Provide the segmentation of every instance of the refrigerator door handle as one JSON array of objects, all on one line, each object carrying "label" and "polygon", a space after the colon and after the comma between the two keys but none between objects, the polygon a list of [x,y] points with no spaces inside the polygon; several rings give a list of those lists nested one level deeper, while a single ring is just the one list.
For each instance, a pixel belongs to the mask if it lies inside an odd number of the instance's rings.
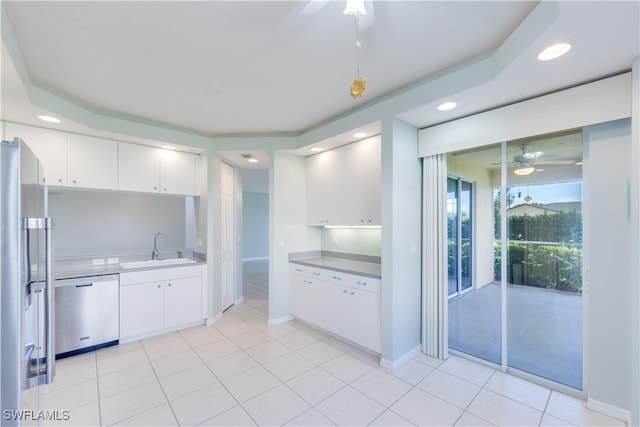
[{"label": "refrigerator door handle", "polygon": [[52,218],[44,218],[45,240],[45,268],[46,280],[45,293],[45,323],[46,335],[45,339],[46,343],[46,362],[47,366],[45,383],[49,384],[53,382],[55,373],[55,335],[55,319],[54,314],[55,294],[55,290],[53,274],[53,230],[54,226]]},{"label": "refrigerator door handle", "polygon": [[[25,235],[28,243],[29,234],[29,230],[44,230],[45,248],[45,258],[44,262],[45,274],[44,288],[41,290],[44,294],[44,336],[42,337],[44,342],[44,366],[28,375],[27,384],[47,384],[52,383],[55,375],[55,335],[55,319],[55,290],[53,272],[53,235],[54,223],[52,218],[24,218],[24,224],[23,228],[26,232]],[[30,277],[31,266],[28,265],[28,273]],[[24,255],[29,255],[28,248]],[[33,284],[30,280],[30,285],[33,289]],[[29,264],[29,259],[25,262]]]}]

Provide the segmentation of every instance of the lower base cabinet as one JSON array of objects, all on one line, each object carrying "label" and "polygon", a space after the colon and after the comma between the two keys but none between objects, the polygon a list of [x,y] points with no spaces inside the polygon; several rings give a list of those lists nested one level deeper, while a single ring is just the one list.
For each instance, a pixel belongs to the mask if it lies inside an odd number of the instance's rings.
[{"label": "lower base cabinet", "polygon": [[379,279],[375,279],[323,269],[291,264],[290,272],[291,294],[291,314],[295,317],[325,330],[372,351],[380,353],[380,320]]},{"label": "lower base cabinet", "polygon": [[132,272],[120,274],[120,338],[150,336],[157,332],[198,321],[203,319],[202,304],[202,266],[183,267]]}]

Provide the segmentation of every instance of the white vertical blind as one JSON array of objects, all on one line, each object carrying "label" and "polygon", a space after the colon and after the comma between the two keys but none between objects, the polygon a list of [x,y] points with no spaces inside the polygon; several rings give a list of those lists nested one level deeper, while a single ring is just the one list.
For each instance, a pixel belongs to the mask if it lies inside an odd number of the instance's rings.
[{"label": "white vertical blind", "polygon": [[446,284],[447,276],[447,209],[446,205],[447,179],[447,169],[446,154],[439,154],[423,158],[423,252],[424,256],[423,269],[423,299],[422,304],[423,326],[423,352],[430,356],[440,358],[446,357],[447,331],[447,288]]}]

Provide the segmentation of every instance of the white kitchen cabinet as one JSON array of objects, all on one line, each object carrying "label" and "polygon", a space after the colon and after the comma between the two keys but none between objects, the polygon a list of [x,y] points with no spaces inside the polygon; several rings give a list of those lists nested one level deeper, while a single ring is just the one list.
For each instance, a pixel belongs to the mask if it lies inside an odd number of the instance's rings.
[{"label": "white kitchen cabinet", "polygon": [[177,327],[194,324],[203,319],[203,266],[187,266],[182,267],[136,271],[120,273],[120,339],[125,341],[154,335],[178,328]]},{"label": "white kitchen cabinet", "polygon": [[307,224],[312,225],[338,225],[340,214],[339,210],[344,208],[343,193],[335,191],[339,185],[340,175],[342,170],[342,166],[341,162],[342,158],[337,150],[330,150],[310,157],[306,159],[307,191]]},{"label": "white kitchen cabinet", "polygon": [[380,308],[379,295],[375,293],[350,288],[346,298],[350,299],[349,308],[350,340],[361,346],[380,352]]},{"label": "white kitchen cabinet", "polygon": [[63,186],[67,185],[67,134],[63,132],[47,129],[23,125],[7,122],[5,125],[5,139],[12,139],[15,137],[21,137],[39,159],[43,167],[43,173],[41,176],[46,184],[50,185]]},{"label": "white kitchen cabinet", "polygon": [[119,189],[127,191],[153,192],[158,193],[188,195],[194,195],[196,191],[196,164],[197,156],[192,153],[187,153],[128,143],[120,142],[118,153],[118,175]]},{"label": "white kitchen cabinet", "polygon": [[291,263],[290,268],[291,298],[291,314],[295,317],[370,350],[380,353],[380,310],[379,291],[380,279],[334,271],[329,269],[312,267]]},{"label": "white kitchen cabinet", "polygon": [[156,192],[160,192],[160,150],[154,147],[128,143],[118,142],[118,189],[127,191]]},{"label": "white kitchen cabinet", "polygon": [[196,168],[197,157],[195,154],[170,150],[160,150],[160,184],[161,192],[171,194],[175,194],[192,195],[196,194],[196,188],[197,166]]},{"label": "white kitchen cabinet", "polygon": [[201,277],[191,277],[187,278],[181,278],[165,281],[164,322],[164,328],[171,327],[197,321],[203,318],[201,310],[202,288]]},{"label": "white kitchen cabinet", "polygon": [[68,186],[86,188],[116,190],[118,186],[118,144],[116,141],[89,136],[73,134],[68,134],[68,141],[67,171],[68,181]]},{"label": "white kitchen cabinet", "polygon": [[381,151],[380,136],[371,138],[311,156],[306,159],[307,205],[307,225],[380,225],[380,197]]},{"label": "white kitchen cabinet", "polygon": [[127,286],[121,286],[120,291],[120,338],[144,335],[152,331],[158,331],[164,329],[164,309],[163,305],[164,297],[164,291],[162,283],[154,282],[142,283]]}]

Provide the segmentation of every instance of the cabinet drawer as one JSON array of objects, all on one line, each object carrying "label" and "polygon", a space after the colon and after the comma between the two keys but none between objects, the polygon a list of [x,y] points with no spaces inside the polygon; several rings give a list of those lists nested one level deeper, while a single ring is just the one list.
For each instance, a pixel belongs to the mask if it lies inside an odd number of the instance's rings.
[{"label": "cabinet drawer", "polygon": [[190,266],[167,268],[162,268],[120,273],[120,286],[126,286],[141,283],[162,281],[190,277],[200,277],[202,274],[202,265],[192,265]]}]

